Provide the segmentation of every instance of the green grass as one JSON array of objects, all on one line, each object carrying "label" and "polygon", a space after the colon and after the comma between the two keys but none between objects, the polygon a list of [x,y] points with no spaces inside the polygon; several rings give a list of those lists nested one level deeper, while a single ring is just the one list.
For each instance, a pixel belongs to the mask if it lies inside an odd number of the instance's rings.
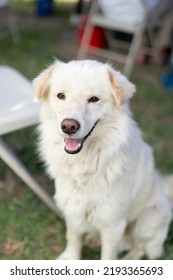
[{"label": "green grass", "polygon": [[36,26],[35,28],[26,30],[26,31],[21,33],[21,39],[16,46],[11,42],[11,38],[7,38],[7,39],[1,42],[0,54],[0,58],[1,64],[7,64],[7,63],[11,66],[16,68],[23,73],[30,79],[36,76],[40,70],[48,66],[54,59],[54,57],[59,57],[60,55],[57,47],[61,38],[63,30],[62,24],[52,27],[44,28],[40,27],[40,28]]},{"label": "green grass", "polygon": [[[65,245],[65,227],[64,222],[58,219],[37,197],[26,185],[22,183],[16,175],[0,160],[0,221],[1,225],[0,238],[0,259],[54,259],[63,249]],[[75,33],[68,23],[69,10],[67,4],[57,4],[54,16],[50,18],[37,18],[32,14],[34,10],[33,1],[27,1],[20,7],[18,0],[13,3],[18,14],[22,15],[27,20],[34,20],[21,33],[21,39],[17,45],[13,44],[10,37],[2,41],[0,45],[0,58],[1,64],[11,65],[17,69],[31,80],[44,68],[53,61],[53,56],[66,60],[73,58],[70,48],[75,40]],[[131,102],[134,116],[139,125],[143,129],[145,139],[153,146],[157,168],[163,173],[173,173],[173,158],[172,154],[173,148],[173,95],[163,90],[157,81],[156,69],[151,69],[148,67],[142,70],[146,75],[138,75],[142,72],[137,68],[132,78],[137,87],[137,91],[136,95]],[[44,174],[44,169],[42,165],[39,161],[36,152],[36,140],[37,136],[35,126],[7,135],[6,140],[13,146],[23,162],[29,168],[31,172],[47,191],[53,194],[53,183]],[[173,259],[173,226],[172,224],[165,246],[165,254],[163,259]],[[83,259],[98,259],[100,255],[99,250],[94,250],[83,248]],[[75,7],[70,6],[70,12]],[[146,79],[151,75],[153,79]]]},{"label": "green grass", "polygon": [[[66,60],[70,59],[70,51],[64,54],[63,48],[68,46],[72,48],[71,41],[70,43],[71,38],[68,37],[68,33],[71,28],[68,23],[69,16],[75,8],[73,4],[69,4],[61,2],[55,5],[55,11],[52,17],[37,17],[35,14],[35,8],[34,1],[26,1],[21,6],[21,1],[13,0],[13,4],[16,11],[16,15],[19,15],[18,21],[19,23],[19,29],[21,29],[21,37],[18,43],[14,45],[10,37],[5,39],[6,40],[1,41],[0,52],[0,60],[1,64],[7,64],[14,67],[26,75],[29,79],[33,79],[38,73],[42,69],[46,67],[56,58],[60,58]],[[67,40],[65,45],[61,46],[65,30],[67,30]]]},{"label": "green grass", "polygon": [[163,172],[172,172],[173,168],[173,158],[171,152],[173,149],[173,125],[172,127],[173,119],[173,94],[170,93],[161,88],[159,84],[157,85],[149,83],[144,79],[134,78],[134,81],[137,86],[137,91],[136,95],[132,101],[132,106],[135,118],[142,129],[143,130],[145,139],[151,144],[154,149],[155,156],[157,167]]}]

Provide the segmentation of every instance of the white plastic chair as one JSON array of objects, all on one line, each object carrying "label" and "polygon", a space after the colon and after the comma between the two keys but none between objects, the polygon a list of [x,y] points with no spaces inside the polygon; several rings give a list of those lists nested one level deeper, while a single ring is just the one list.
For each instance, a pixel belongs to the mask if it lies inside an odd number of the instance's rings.
[{"label": "white plastic chair", "polygon": [[[90,54],[105,58],[107,60],[113,60],[124,64],[124,73],[129,77],[131,74],[134,66],[135,60],[141,41],[146,25],[148,11],[144,1],[142,0],[92,0],[91,4],[91,8],[88,17],[87,23],[85,27],[82,39],[79,47],[78,54],[78,59],[85,58],[89,54]],[[96,26],[100,27],[106,30],[117,31],[126,33],[132,35],[132,40],[130,44],[125,44],[121,41],[115,41],[114,45],[118,47],[118,50],[111,48],[113,45],[113,40],[109,36],[107,37],[109,46],[109,49],[101,49],[89,45],[92,34],[93,28]],[[123,53],[119,51],[120,48],[123,49]]]},{"label": "white plastic chair", "polygon": [[36,98],[32,88],[31,83],[27,79],[14,69],[7,66],[0,66],[0,157],[38,196],[53,212],[59,215],[59,212],[54,203],[52,199],[39,185],[18,158],[10,147],[4,140],[2,136],[6,134],[38,123],[39,119],[39,115],[40,105]]}]

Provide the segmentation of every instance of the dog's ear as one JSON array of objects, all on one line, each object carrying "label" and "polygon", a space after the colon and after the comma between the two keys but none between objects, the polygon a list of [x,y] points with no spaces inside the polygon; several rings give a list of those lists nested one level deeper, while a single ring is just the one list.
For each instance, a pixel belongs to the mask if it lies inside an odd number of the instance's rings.
[{"label": "dog's ear", "polygon": [[56,63],[54,63],[54,64],[50,66],[38,75],[33,81],[33,87],[35,92],[36,92],[38,99],[42,100],[46,98],[48,94],[49,91],[50,81],[53,71],[56,65]]},{"label": "dog's ear", "polygon": [[119,72],[114,70],[113,68],[108,65],[107,66],[107,70],[109,81],[110,81],[113,92],[114,97],[118,106],[120,106],[125,102],[132,97],[136,90],[136,89],[135,85],[130,82],[124,75]]}]

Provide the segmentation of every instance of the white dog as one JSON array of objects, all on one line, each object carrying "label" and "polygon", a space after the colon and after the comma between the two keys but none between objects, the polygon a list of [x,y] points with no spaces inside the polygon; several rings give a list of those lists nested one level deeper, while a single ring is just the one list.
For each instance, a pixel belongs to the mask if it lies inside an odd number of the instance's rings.
[{"label": "white dog", "polygon": [[40,133],[41,133],[40,150],[42,158],[46,163],[48,173],[55,181],[56,190],[55,199],[57,205],[63,213],[66,222],[67,232],[67,245],[65,250],[58,259],[79,259],[81,256],[82,238],[84,234],[89,233],[92,238],[99,236],[101,247],[101,259],[116,259],[119,252],[128,246],[130,250],[125,259],[136,259],[145,254],[151,259],[159,258],[163,252],[163,245],[167,235],[172,215],[171,200],[173,196],[173,176],[161,177],[155,169],[152,150],[143,140],[139,129],[131,116],[128,101],[133,95],[136,87],[120,73],[113,70],[111,66],[94,61],[84,60],[86,61],[72,61],[68,63],[57,61],[43,72],[34,80],[33,85],[38,97],[42,102]]}]

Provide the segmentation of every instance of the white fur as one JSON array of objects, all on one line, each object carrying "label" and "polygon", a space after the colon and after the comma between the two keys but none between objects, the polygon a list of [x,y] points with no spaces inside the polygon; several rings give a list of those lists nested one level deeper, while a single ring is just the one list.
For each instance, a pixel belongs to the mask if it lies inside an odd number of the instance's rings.
[{"label": "white fur", "polygon": [[[41,140],[39,146],[41,157],[45,161],[48,173],[55,181],[56,192],[54,197],[57,205],[63,213],[67,228],[67,245],[65,250],[58,259],[77,259],[81,258],[82,237],[84,233],[89,233],[100,238],[102,259],[116,259],[119,252],[125,248],[128,238],[130,251],[125,258],[137,259],[145,254],[152,259],[159,258],[163,252],[163,245],[167,235],[169,226],[172,216],[170,203],[163,191],[163,179],[155,169],[152,150],[142,139],[140,130],[132,119],[127,100],[133,95],[135,88],[124,76],[107,65],[92,61],[74,61],[67,63],[57,62],[39,75],[34,81],[34,88],[42,102],[40,133]],[[66,118],[76,119],[81,125],[80,130],[72,137],[81,138],[88,134],[94,124],[98,120],[97,124],[90,136],[86,140],[81,151],[75,155],[64,152],[64,140],[66,136],[62,130],[60,124]],[[94,104],[86,101],[92,96],[97,96],[100,100]],[[63,92],[66,97],[64,101],[57,98],[59,92]]]}]

